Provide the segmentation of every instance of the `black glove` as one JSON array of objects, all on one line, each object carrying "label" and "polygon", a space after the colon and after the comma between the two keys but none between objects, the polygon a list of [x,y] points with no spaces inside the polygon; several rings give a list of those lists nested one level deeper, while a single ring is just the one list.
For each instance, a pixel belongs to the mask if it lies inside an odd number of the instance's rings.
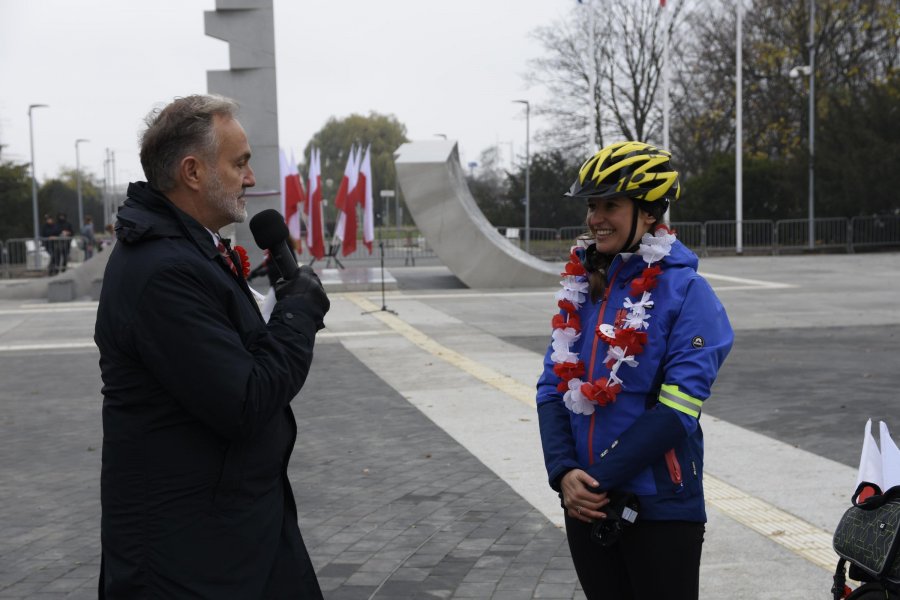
[{"label": "black glove", "polygon": [[293,305],[297,300],[301,309],[312,317],[318,329],[322,329],[324,325],[324,317],[330,308],[330,302],[319,278],[310,266],[302,265],[296,277],[288,280],[280,279],[275,284],[275,295],[278,302],[289,302]]}]

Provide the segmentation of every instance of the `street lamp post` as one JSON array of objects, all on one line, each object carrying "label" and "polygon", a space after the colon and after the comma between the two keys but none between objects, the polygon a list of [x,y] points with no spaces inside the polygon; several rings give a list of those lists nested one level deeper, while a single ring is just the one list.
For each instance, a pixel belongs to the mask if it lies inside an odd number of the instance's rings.
[{"label": "street lamp post", "polygon": [[526,100],[515,100],[512,102],[524,104],[526,107],[526,171],[525,194],[525,248],[526,252],[530,252],[530,103]]},{"label": "street lamp post", "polygon": [[815,223],[814,200],[815,148],[814,136],[815,114],[815,0],[810,0],[809,39],[808,43],[809,59],[809,64],[792,68],[789,74],[793,79],[802,75],[809,77],[809,126],[808,131],[809,153],[808,161],[809,165],[808,200],[808,247],[812,250],[815,246]]},{"label": "street lamp post", "polygon": [[743,120],[742,111],[743,93],[742,76],[742,19],[743,11],[742,0],[737,0],[736,5],[736,96],[735,129],[736,140],[735,147],[736,175],[735,200],[735,251],[739,256],[743,251],[743,198],[742,194],[743,188],[743,131],[742,124]]},{"label": "street lamp post", "polygon": [[814,200],[814,133],[815,111],[815,46],[814,42],[815,14],[815,0],[810,0],[809,40],[808,44],[809,56],[809,135],[809,189],[808,206],[809,218],[809,247],[814,249],[815,243]]},{"label": "street lamp post", "polygon": [[80,229],[84,223],[83,205],[82,194],[82,185],[80,167],[79,144],[90,140],[80,138],[75,140],[76,160],[76,169],[77,191],[78,213],[78,223],[77,227]]},{"label": "street lamp post", "polygon": [[37,195],[36,177],[34,155],[33,128],[32,110],[36,108],[48,107],[48,105],[42,104],[31,104],[28,108],[30,142],[31,164],[32,186],[33,221],[34,225],[33,229],[35,246],[36,264],[37,269],[41,269],[41,255],[39,235],[39,221]]}]

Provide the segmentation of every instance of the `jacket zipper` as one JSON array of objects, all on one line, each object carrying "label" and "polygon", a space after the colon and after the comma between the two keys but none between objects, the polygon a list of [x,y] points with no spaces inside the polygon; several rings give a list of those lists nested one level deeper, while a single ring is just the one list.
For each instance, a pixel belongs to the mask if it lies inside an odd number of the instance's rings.
[{"label": "jacket zipper", "polygon": [[[589,381],[593,377],[597,347],[598,347],[599,336],[597,330],[603,319],[609,295],[616,278],[625,262],[621,262],[612,275],[606,287],[598,314],[594,330],[594,337],[592,347],[591,357],[587,373]],[[588,436],[588,449],[589,465],[594,465],[594,460],[593,442],[594,434],[596,413],[596,409],[591,415]]]}]

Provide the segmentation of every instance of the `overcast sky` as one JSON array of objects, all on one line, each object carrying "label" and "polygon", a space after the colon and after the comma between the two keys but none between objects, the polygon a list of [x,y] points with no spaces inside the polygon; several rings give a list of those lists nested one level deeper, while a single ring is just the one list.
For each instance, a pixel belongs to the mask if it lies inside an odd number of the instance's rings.
[{"label": "overcast sky", "polygon": [[[410,140],[433,139],[438,132],[459,141],[462,161],[477,160],[481,151],[498,143],[507,160],[511,144],[516,154],[524,155],[525,133],[524,107],[511,101],[517,99],[539,100],[544,92],[527,87],[523,74],[542,49],[529,33],[577,8],[574,0],[274,0],[280,146],[294,149],[298,159],[307,142],[329,117],[376,112],[393,114],[407,126]],[[28,105],[41,103],[50,107],[33,110],[35,162],[38,179],[56,176],[62,167],[75,167],[75,139],[90,139],[80,145],[81,167],[102,177],[106,147],[115,151],[117,183],[143,178],[137,154],[137,136],[147,111],[178,96],[206,92],[206,70],[229,69],[227,43],[205,36],[203,12],[216,8],[213,0],[0,0],[0,141],[3,159],[30,162]],[[539,124],[533,117],[532,133]]]}]

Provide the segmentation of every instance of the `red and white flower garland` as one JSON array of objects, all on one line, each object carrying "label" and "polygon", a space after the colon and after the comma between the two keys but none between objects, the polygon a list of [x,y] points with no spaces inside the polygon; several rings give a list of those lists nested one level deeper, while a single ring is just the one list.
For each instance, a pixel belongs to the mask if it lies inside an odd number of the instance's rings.
[{"label": "red and white flower garland", "polygon": [[652,233],[643,234],[637,253],[647,264],[640,277],[633,280],[630,287],[630,296],[641,296],[638,301],[626,296],[623,306],[628,311],[621,329],[605,323],[598,325],[596,333],[609,346],[604,364],[609,370],[608,376],[602,376],[592,382],[581,379],[586,373],[584,362],[571,349],[571,345],[581,337],[580,319],[577,312],[587,297],[589,286],[587,273],[573,247],[560,284],[563,288],[556,293],[557,304],[564,312],[553,317],[552,350],[553,371],[562,380],[558,386],[567,408],[577,414],[591,415],[597,405],[604,406],[615,401],[624,384],[619,372],[621,366],[638,367],[635,357],[643,352],[647,339],[648,320],[651,316],[648,311],[654,307],[650,292],[657,286],[657,278],[662,275],[662,268],[656,264],[669,255],[676,238],[673,232],[664,226],[660,226]]}]

